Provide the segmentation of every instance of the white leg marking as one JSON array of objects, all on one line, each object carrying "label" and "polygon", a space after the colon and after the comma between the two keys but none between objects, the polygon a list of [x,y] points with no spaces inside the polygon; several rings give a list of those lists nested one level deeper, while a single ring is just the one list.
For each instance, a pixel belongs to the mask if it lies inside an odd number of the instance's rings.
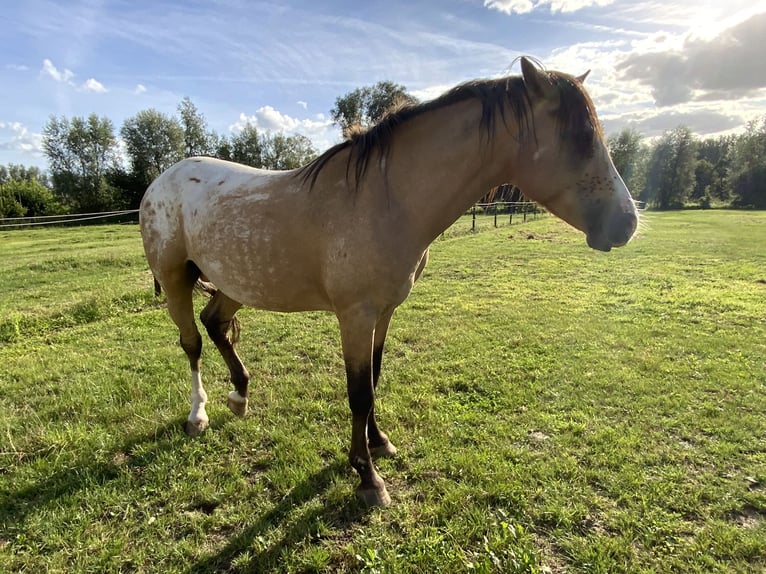
[{"label": "white leg marking", "polygon": [[227,406],[234,414],[240,417],[244,417],[246,415],[248,407],[248,399],[242,396],[235,390],[228,393],[228,397]]},{"label": "white leg marking", "polygon": [[203,422],[207,424],[208,418],[205,407],[208,397],[202,383],[201,375],[199,371],[192,370],[191,375],[191,403],[192,405],[188,420],[195,423]]}]

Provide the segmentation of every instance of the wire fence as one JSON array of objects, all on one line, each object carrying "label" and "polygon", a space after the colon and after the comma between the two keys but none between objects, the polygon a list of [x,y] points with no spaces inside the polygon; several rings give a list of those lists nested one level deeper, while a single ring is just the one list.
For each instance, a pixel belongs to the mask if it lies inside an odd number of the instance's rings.
[{"label": "wire fence", "polygon": [[[464,215],[442,234],[443,238],[457,236],[482,230],[487,228],[526,222],[530,219],[535,219],[547,213],[534,202],[502,202],[477,203]],[[0,218],[0,229],[18,229],[43,226],[65,226],[69,225],[107,223],[115,221],[124,222],[137,220],[138,209],[105,212],[27,217],[20,217]]]},{"label": "wire fence", "polygon": [[83,222],[94,223],[98,223],[102,221],[105,223],[119,219],[124,222],[136,219],[134,215],[138,213],[137,209],[133,210],[126,210],[77,214],[52,215],[44,216],[0,218],[0,228],[12,229],[35,227],[40,226],[71,225]]}]

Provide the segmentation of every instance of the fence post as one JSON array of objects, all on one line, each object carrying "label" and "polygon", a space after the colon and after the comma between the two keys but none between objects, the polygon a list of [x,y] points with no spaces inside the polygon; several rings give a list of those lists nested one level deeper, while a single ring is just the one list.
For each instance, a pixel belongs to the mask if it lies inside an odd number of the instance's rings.
[{"label": "fence post", "polygon": [[512,224],[513,213],[515,209],[515,205],[514,204],[510,204],[509,214],[510,212],[509,219],[509,225],[513,225]]},{"label": "fence post", "polygon": [[522,210],[523,212],[523,222],[526,223],[527,217],[527,207],[526,202],[523,206]]},{"label": "fence post", "polygon": [[472,232],[475,232],[476,224],[476,208],[475,203],[472,208]]},{"label": "fence post", "polygon": [[494,203],[494,227],[497,228],[497,203]]}]

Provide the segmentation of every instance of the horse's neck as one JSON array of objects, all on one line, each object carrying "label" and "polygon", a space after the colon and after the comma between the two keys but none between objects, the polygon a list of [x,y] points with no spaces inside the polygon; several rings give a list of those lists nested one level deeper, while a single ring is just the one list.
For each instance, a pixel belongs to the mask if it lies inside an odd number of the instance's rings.
[{"label": "horse's neck", "polygon": [[430,243],[494,186],[509,182],[518,143],[508,134],[514,126],[506,126],[498,113],[494,135],[489,136],[480,124],[481,103],[477,100],[464,102],[431,112],[404,126],[395,143],[388,168],[390,193],[396,195],[397,203],[406,210],[411,221],[417,222],[419,234],[425,242]]}]

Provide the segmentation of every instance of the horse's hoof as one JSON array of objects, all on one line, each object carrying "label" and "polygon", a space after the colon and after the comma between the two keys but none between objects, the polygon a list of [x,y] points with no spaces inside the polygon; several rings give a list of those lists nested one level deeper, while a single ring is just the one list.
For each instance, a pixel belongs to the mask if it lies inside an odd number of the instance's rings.
[{"label": "horse's hoof", "polygon": [[373,460],[380,458],[387,458],[394,457],[397,453],[397,449],[391,442],[387,441],[387,442],[381,445],[373,447],[371,445],[369,448],[370,453]]},{"label": "horse's hoof", "polygon": [[246,397],[242,397],[237,391],[231,391],[228,396],[227,405],[232,413],[239,417],[245,417],[248,409],[248,400]]},{"label": "horse's hoof", "polygon": [[201,435],[207,428],[209,423],[207,419],[195,421],[189,420],[185,421],[184,430],[185,434],[192,437]]},{"label": "horse's hoof", "polygon": [[386,488],[383,484],[381,487],[365,489],[359,488],[356,491],[356,495],[362,502],[368,506],[387,506],[391,504],[391,499]]}]

